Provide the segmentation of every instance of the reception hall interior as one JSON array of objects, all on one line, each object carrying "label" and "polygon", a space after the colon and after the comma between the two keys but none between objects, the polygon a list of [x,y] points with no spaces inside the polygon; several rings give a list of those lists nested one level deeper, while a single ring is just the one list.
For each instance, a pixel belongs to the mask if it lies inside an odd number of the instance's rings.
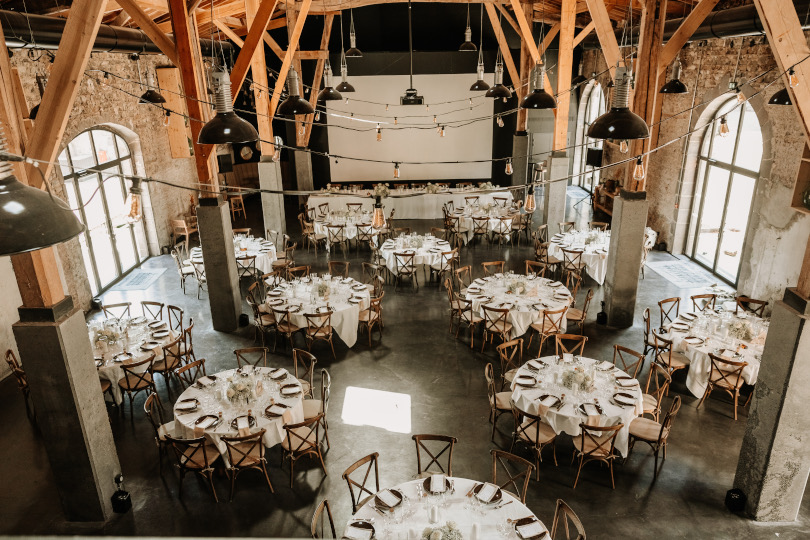
[{"label": "reception hall interior", "polygon": [[234,537],[423,540],[810,537],[808,384],[810,373],[810,0],[1,0],[0,5],[0,375],[0,536]]}]

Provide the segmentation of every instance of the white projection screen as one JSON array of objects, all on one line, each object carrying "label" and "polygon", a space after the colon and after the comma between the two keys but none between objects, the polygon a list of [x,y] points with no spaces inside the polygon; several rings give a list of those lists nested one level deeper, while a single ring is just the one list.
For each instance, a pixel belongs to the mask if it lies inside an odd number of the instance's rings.
[{"label": "white projection screen", "polygon": [[[414,86],[429,106],[400,106],[399,100],[409,86],[409,75],[361,76],[348,78],[357,92],[344,94],[350,101],[327,101],[329,154],[382,160],[386,163],[375,163],[346,159],[330,160],[331,182],[393,181],[393,161],[441,161],[490,160],[492,153],[492,119],[486,118],[462,127],[447,127],[445,137],[440,137],[431,116],[436,113],[439,123],[492,116],[493,112],[493,100],[482,97],[484,92],[470,92],[469,87],[474,82],[475,73],[468,74],[414,75]],[[400,166],[400,181],[421,180],[486,179],[491,178],[491,163],[487,161],[481,163],[425,164],[415,165],[404,163]],[[426,125],[426,129],[396,129],[407,123]],[[380,122],[382,130],[382,142],[376,140],[376,122]],[[390,104],[389,111],[382,105],[364,103],[359,100]],[[342,129],[338,126],[369,129],[363,132]],[[398,115],[428,115],[418,118],[404,119]],[[433,104],[453,100],[464,100],[459,102],[440,105]],[[398,125],[394,125],[393,115],[398,117]],[[468,100],[474,97],[471,111]],[[348,118],[353,113],[356,119]]]}]

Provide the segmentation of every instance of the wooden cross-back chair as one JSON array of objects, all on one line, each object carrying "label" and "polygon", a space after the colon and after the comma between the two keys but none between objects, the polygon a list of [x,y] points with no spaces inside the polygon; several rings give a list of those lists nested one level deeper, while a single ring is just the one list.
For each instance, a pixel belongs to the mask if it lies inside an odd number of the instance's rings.
[{"label": "wooden cross-back chair", "polygon": [[654,332],[653,336],[656,344],[655,349],[655,361],[666,368],[670,375],[679,370],[689,367],[690,363],[690,359],[683,354],[673,350],[673,341]]},{"label": "wooden cross-back chair", "polygon": [[412,283],[412,287],[418,290],[418,277],[414,261],[415,253],[397,252],[394,253],[396,263],[395,276],[395,288],[400,285],[402,279],[410,279]]},{"label": "wooden cross-back chair", "polygon": [[580,273],[571,271],[573,272],[567,272],[565,282],[565,287],[570,291],[571,295],[571,304],[572,308],[576,303],[576,300],[578,292],[582,284],[582,278]]},{"label": "wooden cross-back chair", "polygon": [[256,267],[256,255],[243,255],[236,257],[237,272],[240,279],[246,277],[255,279],[260,275]]},{"label": "wooden cross-back chair", "polygon": [[607,222],[595,221],[590,221],[588,226],[592,229],[597,229],[602,231],[606,231],[609,225]]},{"label": "wooden cross-back chair", "polygon": [[370,246],[374,240],[375,232],[373,228],[371,223],[363,223],[356,226],[357,232],[355,239],[356,250],[359,254],[359,248],[361,243],[364,243]]},{"label": "wooden cross-back chair", "polygon": [[499,336],[502,342],[507,342],[512,331],[513,325],[508,321],[509,309],[505,308],[495,308],[484,304],[482,307],[484,315],[484,333],[481,351],[483,352],[488,338],[491,343],[494,339],[494,336]]},{"label": "wooden cross-back chair", "polygon": [[451,273],[458,254],[456,248],[449,251],[444,251],[439,254],[439,259],[436,264],[431,265],[431,274],[436,276],[437,281],[441,281],[444,276]]},{"label": "wooden cross-back chair", "polygon": [[515,424],[510,451],[511,453],[518,442],[524,443],[529,447],[535,457],[535,461],[534,465],[536,473],[536,480],[539,480],[539,467],[542,460],[542,451],[546,446],[551,445],[553,452],[554,462],[557,466],[556,453],[556,434],[549,424],[543,421],[541,416],[533,414],[521,409],[512,401],[511,406]]},{"label": "wooden cross-back chair", "polygon": [[472,280],[471,275],[471,266],[469,265],[468,265],[455,269],[454,273],[456,280],[459,289],[463,289],[469,286]]},{"label": "wooden cross-back chair", "polygon": [[305,313],[304,316],[307,324],[304,330],[308,349],[310,351],[315,341],[325,341],[329,343],[333,354],[333,358],[336,359],[333,341],[333,328],[331,323],[333,312],[330,308],[326,312],[312,313]]},{"label": "wooden cross-back chair", "polygon": [[751,313],[759,317],[764,317],[764,311],[768,304],[768,301],[754,299],[744,296],[739,296],[735,298],[736,307],[735,305],[735,314],[742,312]]},{"label": "wooden cross-back chair", "polygon": [[481,265],[483,269],[484,276],[490,276],[494,275],[498,273],[503,273],[505,261],[496,261],[482,262]]},{"label": "wooden cross-back chair", "polygon": [[525,263],[525,272],[524,272],[527,276],[531,274],[535,274],[539,277],[545,277],[545,273],[547,268],[546,264],[541,262],[528,259],[526,259],[524,265]]},{"label": "wooden cross-back chair", "polygon": [[693,309],[696,311],[702,312],[706,309],[714,310],[716,302],[716,294],[706,293],[708,294],[700,294],[691,296],[690,298],[692,302]]},{"label": "wooden cross-back chair", "polygon": [[348,277],[350,263],[346,261],[340,261],[330,260],[328,264],[329,273],[333,276],[339,276],[344,278]]},{"label": "wooden cross-back chair", "polygon": [[327,247],[330,252],[339,245],[342,250],[343,256],[346,257],[347,245],[347,239],[345,225],[339,224],[327,224],[325,228],[327,232]]},{"label": "wooden cross-back chair", "polygon": [[246,295],[246,300],[253,313],[254,341],[259,333],[261,336],[261,342],[263,346],[266,342],[266,333],[276,328],[276,323],[272,312],[263,312],[259,309],[259,305],[251,295]]},{"label": "wooden cross-back chair", "polygon": [[[379,454],[376,451],[360,459],[350,466],[343,472],[342,477],[347,483],[351,497],[353,514],[380,490],[378,463]],[[374,488],[373,490],[366,486],[367,482],[372,478],[373,471]],[[362,473],[362,482],[357,479]],[[357,476],[353,477],[353,474],[358,471]]]},{"label": "wooden cross-back chair", "polygon": [[166,435],[172,435],[171,428],[173,428],[174,420],[169,424],[165,423],[164,412],[158,394],[152,392],[146,399],[144,403],[144,412],[153,429],[155,443],[159,453],[159,469],[162,477],[163,461],[163,457],[167,453],[169,446],[166,440]]},{"label": "wooden cross-back chair", "polygon": [[568,222],[559,222],[558,227],[559,225],[559,232],[562,233],[566,233],[571,231],[575,226],[575,222],[571,221],[566,221]]},{"label": "wooden cross-back chair", "polygon": [[656,421],[641,417],[635,418],[631,423],[629,429],[629,446],[628,457],[632,451],[636,441],[644,442],[650,445],[654,453],[654,478],[657,478],[658,470],[658,460],[659,452],[663,450],[663,459],[666,460],[666,453],[668,438],[671,432],[673,421],[679,410],[681,405],[681,397],[676,395],[661,425]]},{"label": "wooden cross-back chair", "polygon": [[313,379],[315,366],[317,363],[317,358],[311,352],[300,349],[293,349],[294,375],[301,385],[303,390],[303,397],[313,397]]},{"label": "wooden cross-back chair", "polygon": [[180,481],[179,496],[182,500],[184,476],[189,472],[195,473],[207,480],[215,501],[219,501],[213,481],[214,465],[220,454],[214,445],[206,440],[206,436],[190,439],[182,439],[171,436],[166,436],[166,441],[173,448],[176,459],[176,466],[180,473]]},{"label": "wooden cross-back chair", "polygon": [[[330,538],[324,535],[326,535],[328,531],[331,531],[331,538],[338,538],[336,531],[329,503],[327,499],[323,499],[318,505],[314,511],[310,526],[312,539]],[[326,529],[325,519],[328,519],[328,523],[329,529]]]},{"label": "wooden cross-back chair", "polygon": [[[281,309],[272,308],[273,316],[275,323],[276,334],[275,335],[273,352],[275,352],[279,335],[286,337],[290,344],[291,349],[295,347],[293,339],[295,334],[303,331],[304,330],[291,321],[291,313],[288,307]],[[285,344],[286,349],[286,341]]]},{"label": "wooden cross-back chair", "polygon": [[105,317],[105,319],[120,319],[125,317],[127,318],[131,317],[130,308],[131,306],[131,302],[124,302],[122,303],[110,304],[102,305],[101,307]]},{"label": "wooden cross-back chair", "polygon": [[[525,504],[526,496],[532,470],[534,466],[532,463],[525,459],[505,451],[493,449],[490,451],[492,458],[492,483],[511,494]],[[501,478],[506,477],[506,480],[502,484],[498,479],[498,472],[499,468],[502,472]],[[510,485],[514,491],[507,489]]]},{"label": "wooden cross-back chair", "polygon": [[[360,312],[359,319],[361,328],[365,328],[368,334],[369,342],[369,347],[371,347],[372,329],[376,326],[379,332],[381,339],[383,330],[382,315],[382,305],[381,303],[385,293],[381,288],[378,293],[370,299],[370,303],[369,308]],[[381,285],[382,278],[378,276],[378,283]]]},{"label": "wooden cross-back chair", "polygon": [[511,383],[514,379],[518,370],[523,364],[522,356],[523,350],[523,338],[518,338],[503,343],[497,346],[496,350],[499,356],[501,367],[501,390],[505,387],[507,383]]},{"label": "wooden cross-back chair", "polygon": [[643,314],[643,336],[644,342],[643,353],[645,358],[650,351],[655,349],[655,342],[652,334],[650,308],[645,308]]},{"label": "wooden cross-back chair", "polygon": [[171,397],[170,380],[176,376],[176,371],[183,363],[184,356],[182,351],[183,335],[177,336],[177,338],[162,346],[163,358],[156,360],[151,364],[150,369],[152,375],[159,374],[163,377],[165,382],[168,396]]},{"label": "wooden cross-back chair", "polygon": [[[555,511],[551,531],[551,538],[557,540],[562,540],[557,535],[560,525],[565,532],[565,540],[586,540],[586,533],[583,524],[574,511],[570,507],[570,506],[561,499],[557,499]],[[572,524],[576,536],[572,538],[570,533],[569,524]]]},{"label": "wooden cross-back chair", "polygon": [[504,209],[507,205],[508,199],[507,197],[492,197],[494,203],[498,206]]},{"label": "wooden cross-back chair", "polygon": [[452,241],[456,241],[459,239],[464,239],[470,231],[468,228],[463,225],[461,216],[450,216],[448,223],[448,228],[450,236],[452,237]]},{"label": "wooden cross-back chair", "polygon": [[548,242],[548,224],[543,224],[538,226],[532,234],[532,236],[536,242],[544,243]]},{"label": "wooden cross-back chair", "polygon": [[482,238],[489,239],[489,217],[485,216],[475,216],[472,218],[473,230],[473,241],[477,238]]},{"label": "wooden cross-back chair", "polygon": [[507,216],[497,217],[497,222],[492,230],[493,236],[493,242],[497,239],[499,246],[502,246],[505,240],[512,243],[513,239],[512,235],[513,231],[512,229],[513,217]]},{"label": "wooden cross-back chair", "polygon": [[348,203],[346,204],[348,212],[360,212],[362,208],[362,203]]},{"label": "wooden cross-back chair", "polygon": [[303,265],[301,266],[289,267],[287,270],[287,276],[290,280],[298,278],[298,279],[308,277],[310,273],[311,268],[307,265]]},{"label": "wooden cross-back chair", "polygon": [[[584,335],[584,326],[587,316],[589,307],[594,295],[593,289],[589,289],[584,301],[582,309],[570,307],[566,313],[566,318],[569,323],[574,323],[578,325],[580,329],[580,333]],[[575,298],[574,292],[572,297]]]},{"label": "wooden cross-back chair", "polygon": [[177,269],[181,279],[181,288],[185,294],[185,281],[187,277],[195,275],[194,269],[190,262],[185,263],[181,256],[175,249],[172,249],[171,254],[172,257],[175,262]]},{"label": "wooden cross-back chair", "polygon": [[670,374],[664,366],[656,362],[651,363],[644,393],[642,394],[643,406],[643,410],[642,415],[649,414],[657,421],[660,413],[663,399],[667,392],[672,379]]},{"label": "wooden cross-back chair", "polygon": [[31,416],[32,406],[30,402],[30,388],[25,371],[23,370],[12,349],[8,349],[5,354],[5,358],[17,382],[18,387],[23,395],[28,416]]},{"label": "wooden cross-back chair", "polygon": [[536,240],[534,248],[535,252],[535,259],[544,264],[545,264],[549,271],[555,274],[557,274],[563,262],[563,261],[549,254],[549,250],[550,242],[540,242],[540,240]]},{"label": "wooden cross-back chair", "polygon": [[183,340],[180,347],[179,352],[181,359],[185,363],[196,360],[193,345],[193,337],[194,321],[190,317],[188,326],[183,330],[182,335]]},{"label": "wooden cross-back chair", "polygon": [[480,200],[480,196],[476,195],[474,196],[466,196],[464,197],[466,206],[472,206],[478,204]]},{"label": "wooden cross-back chair", "polygon": [[489,420],[492,424],[491,441],[494,441],[494,435],[496,430],[497,420],[500,415],[511,411],[511,391],[497,391],[494,379],[494,372],[492,363],[486,363],[484,371],[485,377],[487,384],[487,390],[490,409],[490,413]]},{"label": "wooden cross-back chair", "polygon": [[176,374],[181,383],[181,386],[185,389],[194,384],[201,377],[206,376],[205,363],[205,359],[202,358],[186,364],[180,367],[176,370]]},{"label": "wooden cross-back chair", "polygon": [[643,354],[621,345],[614,345],[613,363],[615,367],[623,371],[633,378],[637,378],[638,373],[643,367],[645,356]]},{"label": "wooden cross-back chair", "polygon": [[[417,471],[416,478],[425,478],[437,472],[443,473],[449,476],[453,476],[452,471],[452,462],[454,445],[457,441],[456,437],[442,435],[424,434],[416,434],[412,436],[416,446],[417,466]],[[422,454],[426,454],[425,459],[426,463],[423,467]],[[443,465],[440,459],[443,455],[447,465]],[[435,464],[439,471],[429,469]]]},{"label": "wooden cross-back chair", "polygon": [[[541,321],[530,324],[530,329],[535,331],[538,336],[539,340],[538,356],[541,356],[543,346],[548,339],[557,334],[562,333],[562,326],[568,307],[566,306],[556,310],[544,310]],[[529,342],[526,348],[530,348],[534,334],[530,334]]]},{"label": "wooden cross-back chair", "polygon": [[329,212],[329,204],[327,203],[322,203],[318,205],[318,217],[322,218],[326,217]]},{"label": "wooden cross-back chair", "polygon": [[151,301],[141,301],[142,313],[144,317],[162,321],[163,319],[163,309],[165,304],[159,302]]},{"label": "wooden cross-back chair", "polygon": [[585,267],[585,264],[582,259],[584,251],[580,250],[565,248],[561,248],[563,255],[563,270],[566,275],[575,274],[580,275]]},{"label": "wooden cross-back chair", "polygon": [[555,355],[561,357],[565,354],[571,354],[580,356],[584,356],[584,348],[585,344],[588,340],[587,336],[572,334],[563,334],[559,333],[555,335]]},{"label": "wooden cross-back chair", "polygon": [[326,418],[328,411],[329,400],[331,393],[331,377],[326,369],[321,368],[321,388],[320,399],[304,399],[303,403],[304,419],[310,419],[316,417],[321,414],[321,422],[325,439],[327,444],[327,449],[330,448],[328,433],[328,423]]},{"label": "wooden cross-back chair", "polygon": [[724,358],[713,353],[709,353],[709,357],[711,362],[711,368],[707,385],[704,393],[696,408],[699,408],[709,396],[714,389],[719,389],[724,391],[729,394],[733,400],[734,412],[734,419],[737,420],[737,412],[740,389],[744,382],[742,374],[748,363],[744,361],[737,361],[730,359]]},{"label": "wooden cross-back chair", "polygon": [[578,469],[573,487],[576,488],[583,466],[592,461],[601,461],[609,465],[612,489],[616,489],[613,473],[613,462],[616,456],[615,451],[615,440],[619,432],[624,427],[622,423],[612,426],[596,426],[580,423],[581,435],[573,439],[575,450],[575,457],[579,457],[579,464]]},{"label": "wooden cross-back chair", "polygon": [[325,467],[321,450],[320,437],[320,430],[322,415],[320,414],[315,417],[295,424],[284,425],[286,435],[282,442],[282,448],[283,452],[282,461],[286,458],[290,458],[290,487],[293,488],[294,474],[294,466],[297,461],[307,456],[318,459],[322,468],[324,475],[328,474]]},{"label": "wooden cross-back chair", "polygon": [[156,356],[154,351],[150,356],[141,361],[130,363],[122,363],[121,366],[124,376],[117,382],[122,391],[126,393],[130,403],[130,409],[131,417],[134,413],[133,402],[136,395],[143,391],[157,393],[152,374],[152,366]]},{"label": "wooden cross-back chair", "polygon": [[203,262],[192,261],[192,265],[194,269],[195,277],[197,281],[197,291],[198,301],[200,298],[200,293],[203,291],[207,291],[207,280],[205,267]]},{"label": "wooden cross-back chair", "polygon": [[169,329],[176,333],[182,333],[184,324],[183,315],[184,317],[184,312],[182,308],[172,305],[167,305],[166,307]]},{"label": "wooden cross-back chair", "polygon": [[659,301],[658,303],[660,311],[660,330],[663,332],[665,324],[674,322],[673,321],[678,317],[679,313],[680,297],[672,297]]},{"label": "wooden cross-back chair", "polygon": [[233,500],[236,478],[240,472],[250,469],[259,470],[264,476],[270,492],[275,493],[267,472],[265,454],[265,447],[263,439],[266,430],[262,429],[257,432],[242,436],[224,436],[220,438],[226,445],[228,460],[227,472],[230,479],[230,493],[229,500]]},{"label": "wooden cross-back chair", "polygon": [[233,351],[237,361],[237,367],[240,368],[245,365],[250,365],[254,367],[267,367],[267,355],[270,350],[266,347],[250,347],[248,348],[241,348]]}]

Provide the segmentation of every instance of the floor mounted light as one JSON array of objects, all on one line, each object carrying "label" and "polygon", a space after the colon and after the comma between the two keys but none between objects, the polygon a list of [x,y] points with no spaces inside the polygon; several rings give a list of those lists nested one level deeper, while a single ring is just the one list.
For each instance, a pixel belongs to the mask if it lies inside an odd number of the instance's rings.
[{"label": "floor mounted light", "polygon": [[251,124],[234,113],[232,107],[231,84],[227,71],[215,71],[212,75],[212,83],[214,87],[216,115],[203,126],[198,137],[198,144],[220,144],[252,142],[258,140],[259,136],[256,130]]}]

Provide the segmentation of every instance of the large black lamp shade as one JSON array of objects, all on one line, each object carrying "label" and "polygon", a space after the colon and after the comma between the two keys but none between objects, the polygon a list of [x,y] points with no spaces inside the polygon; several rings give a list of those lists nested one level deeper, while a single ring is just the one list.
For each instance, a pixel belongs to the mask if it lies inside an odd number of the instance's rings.
[{"label": "large black lamp shade", "polygon": [[589,129],[587,135],[592,138],[601,139],[631,140],[649,138],[649,130],[645,121],[629,109],[629,102],[630,76],[624,68],[617,68],[614,93],[611,108],[608,112],[596,119]]},{"label": "large black lamp shade", "polygon": [[524,109],[556,109],[556,101],[554,97],[544,90],[545,75],[545,67],[537,67],[535,70],[535,81],[534,90],[525,97],[521,103],[520,107]]},{"label": "large black lamp shade", "polygon": [[290,116],[306,114],[312,114],[315,112],[310,103],[302,98],[299,93],[299,84],[297,71],[291,67],[288,73],[287,83],[288,91],[288,97],[280,105],[278,109],[278,114]]},{"label": "large black lamp shade", "polygon": [[666,94],[680,94],[689,92],[686,86],[680,79],[681,69],[681,64],[679,60],[676,60],[675,64],[673,65],[672,76],[670,80],[660,89],[659,93]]},{"label": "large black lamp shade", "polygon": [[512,92],[503,83],[503,63],[497,63],[495,69],[494,82],[495,84],[486,92],[485,96],[493,98],[511,98]]},{"label": "large black lamp shade", "polygon": [[216,112],[215,116],[204,125],[198,136],[198,144],[220,144],[252,142],[258,140],[259,136],[255,128],[248,122],[235,114],[232,109],[231,84],[227,71],[218,71],[212,74],[212,83],[214,87]]},{"label": "large black lamp shade", "polygon": [[166,99],[158,92],[152,89],[148,89],[145,93],[140,96],[138,104],[159,104],[166,103]]},{"label": "large black lamp shade", "polygon": [[785,87],[772,95],[768,102],[769,105],[792,105],[792,101],[786,87]]},{"label": "large black lamp shade", "polygon": [[317,97],[318,102],[319,101],[339,100],[343,99],[340,93],[332,87],[331,77],[332,79],[332,70],[328,58],[325,62],[323,75],[324,87],[319,93]]},{"label": "large black lamp shade", "polygon": [[341,81],[336,88],[337,91],[342,93],[345,92],[355,92],[355,88],[349,83],[347,79],[348,75],[348,68],[346,63],[345,56],[342,56],[341,61]]},{"label": "large black lamp shade", "polygon": [[470,88],[471,91],[484,91],[489,90],[490,86],[483,79],[485,70],[483,60],[481,53],[479,53],[479,58],[477,66],[477,80]]}]

